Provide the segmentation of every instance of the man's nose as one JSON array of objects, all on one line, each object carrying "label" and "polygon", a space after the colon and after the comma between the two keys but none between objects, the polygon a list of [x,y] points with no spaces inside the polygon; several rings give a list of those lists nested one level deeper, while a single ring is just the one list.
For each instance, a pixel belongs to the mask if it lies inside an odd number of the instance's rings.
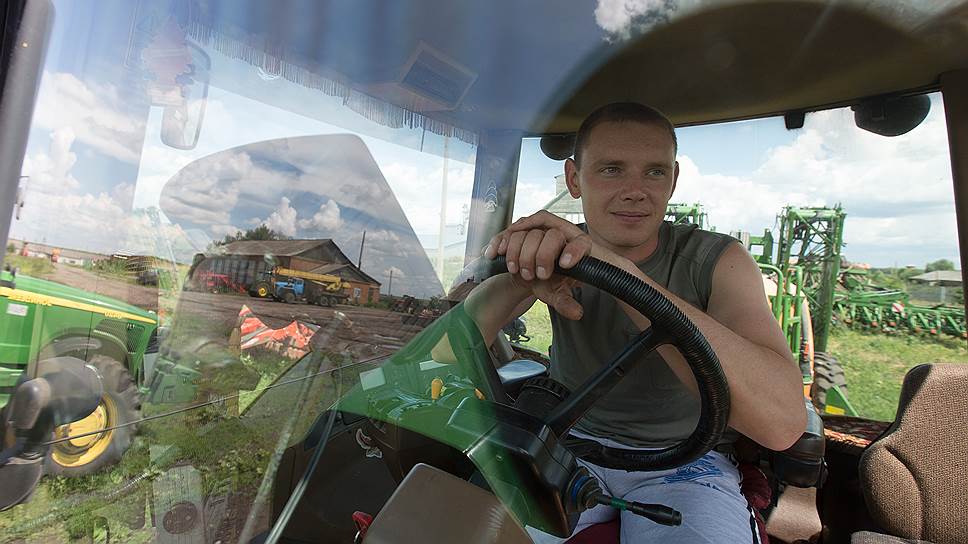
[{"label": "man's nose", "polygon": [[620,196],[623,201],[638,202],[646,199],[647,195],[641,186],[641,184],[636,183],[627,185],[623,190]]}]

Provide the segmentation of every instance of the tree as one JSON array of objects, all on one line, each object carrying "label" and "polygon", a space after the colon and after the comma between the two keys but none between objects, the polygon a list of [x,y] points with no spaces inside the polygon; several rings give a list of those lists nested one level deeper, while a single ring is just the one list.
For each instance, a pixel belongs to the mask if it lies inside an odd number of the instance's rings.
[{"label": "tree", "polygon": [[236,241],[253,240],[287,240],[292,238],[269,228],[266,224],[262,224],[253,229],[249,229],[244,232],[238,230],[235,235],[226,235],[224,239],[220,242],[216,242],[216,245],[225,245]]},{"label": "tree", "polygon": [[940,271],[949,271],[955,269],[953,262],[947,259],[940,259],[935,261],[928,263],[925,268],[925,272]]}]

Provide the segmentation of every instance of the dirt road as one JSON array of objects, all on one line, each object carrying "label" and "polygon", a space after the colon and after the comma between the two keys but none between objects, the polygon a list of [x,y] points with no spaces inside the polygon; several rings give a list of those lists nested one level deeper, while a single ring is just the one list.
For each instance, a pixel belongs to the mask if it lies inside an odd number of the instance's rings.
[{"label": "dirt road", "polygon": [[[300,303],[289,304],[234,294],[221,294],[181,291],[173,294],[177,298],[174,314],[166,317],[165,322],[185,334],[205,334],[217,341],[227,341],[232,329],[237,324],[239,312],[246,305],[271,328],[280,328],[296,320],[317,325],[330,331],[332,336],[327,349],[336,352],[348,351],[355,359],[396,351],[420,331],[422,327],[402,323],[402,314],[384,310],[345,305],[340,305],[330,308]],[[137,285],[112,276],[102,275],[76,267],[63,264],[55,264],[55,269],[46,279],[118,299],[139,307],[157,312],[159,307],[157,288]],[[330,327],[338,315],[343,314],[338,326]]]},{"label": "dirt road", "polygon": [[54,271],[44,278],[52,281],[91,292],[121,300],[138,307],[148,310],[158,311],[158,292],[156,288],[141,286],[133,283],[129,283],[119,278],[100,274],[77,267],[60,263],[54,263]]}]

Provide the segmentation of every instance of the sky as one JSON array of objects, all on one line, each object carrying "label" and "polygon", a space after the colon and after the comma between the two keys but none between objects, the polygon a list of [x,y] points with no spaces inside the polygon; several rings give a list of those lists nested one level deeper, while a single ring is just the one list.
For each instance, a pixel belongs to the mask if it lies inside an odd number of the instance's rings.
[{"label": "sky", "polygon": [[[851,261],[881,267],[920,265],[942,258],[959,263],[950,161],[941,95],[933,93],[928,118],[906,135],[890,138],[863,131],[853,124],[853,113],[847,108],[808,114],[803,129],[787,130],[781,117],[678,129],[680,176],[671,202],[703,204],[711,225],[721,232],[745,231],[757,235],[776,226],[776,217],[784,206],[832,206],[840,204],[846,212],[844,255]],[[553,196],[554,186],[545,180],[563,172],[563,163],[544,158],[533,139],[523,145],[514,217],[532,213]]]},{"label": "sky", "polygon": [[[12,223],[11,237],[98,252],[155,252],[185,262],[215,240],[262,223],[293,238],[331,238],[355,261],[363,231],[368,231],[362,269],[385,285],[393,269],[394,287],[421,295],[437,294],[446,287],[433,278],[437,263],[436,244],[441,227],[452,236],[471,200],[476,146],[419,129],[392,128],[367,120],[335,98],[270,74],[202,46],[210,61],[210,80],[197,147],[186,151],[162,143],[164,107],[144,91],[159,82],[131,76],[164,27],[132,28],[122,8],[95,20],[73,12],[79,4],[60,2],[22,172],[29,177],[21,219]],[[712,226],[723,233],[740,230],[757,234],[773,226],[783,206],[842,205],[847,214],[844,253],[848,259],[881,267],[916,265],[943,258],[958,262],[952,186],[942,100],[933,94],[931,112],[922,124],[906,135],[887,139],[855,128],[849,108],[808,114],[804,128],[788,132],[778,118],[678,129],[680,175],[673,201],[704,204]],[[534,138],[522,142],[514,216],[535,212],[555,196],[555,176],[563,172],[563,163],[543,157]],[[602,1],[604,22],[612,3]]]}]

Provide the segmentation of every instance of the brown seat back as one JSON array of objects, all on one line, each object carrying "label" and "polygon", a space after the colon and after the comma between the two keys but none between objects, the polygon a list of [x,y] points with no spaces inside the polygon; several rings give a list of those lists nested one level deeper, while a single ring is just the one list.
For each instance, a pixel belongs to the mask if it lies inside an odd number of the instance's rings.
[{"label": "brown seat back", "polygon": [[888,533],[905,538],[928,540],[937,544],[968,543],[968,488],[965,481],[968,474],[968,365],[952,364],[918,365],[907,373],[901,391],[897,415],[889,430],[865,451],[860,460],[860,477],[866,504],[873,518]]}]

